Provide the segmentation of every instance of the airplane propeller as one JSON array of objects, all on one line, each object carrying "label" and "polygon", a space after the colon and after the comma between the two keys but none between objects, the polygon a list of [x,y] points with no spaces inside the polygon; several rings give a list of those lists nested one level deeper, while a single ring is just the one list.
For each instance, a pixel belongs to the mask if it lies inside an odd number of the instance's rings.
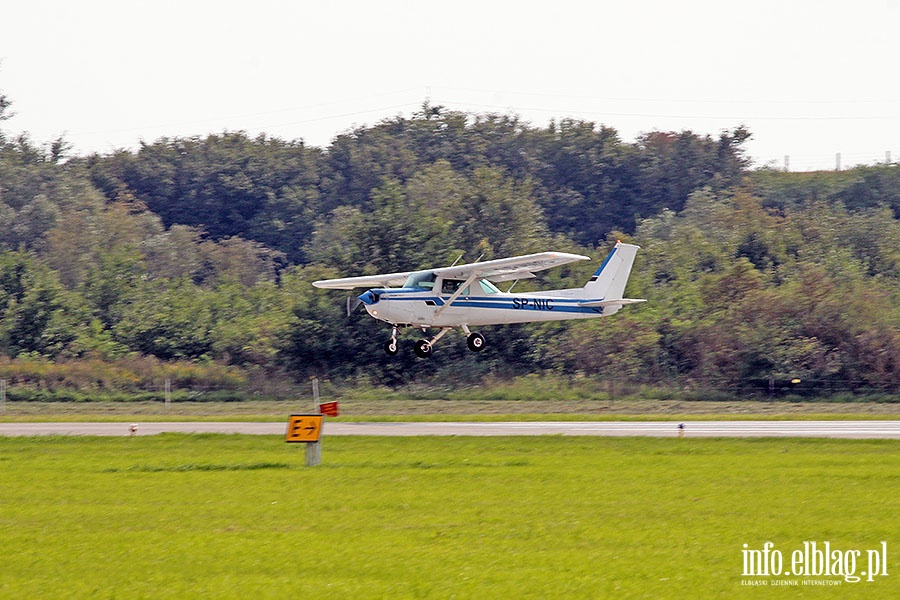
[{"label": "airplane propeller", "polygon": [[351,316],[352,312],[358,308],[362,304],[362,300],[357,297],[352,296],[348,296],[346,300],[346,313],[348,318]]}]

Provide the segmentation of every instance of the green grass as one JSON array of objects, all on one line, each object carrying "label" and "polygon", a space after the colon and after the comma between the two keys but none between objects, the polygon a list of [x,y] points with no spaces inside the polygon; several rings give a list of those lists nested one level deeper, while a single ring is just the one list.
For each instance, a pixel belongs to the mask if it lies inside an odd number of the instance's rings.
[{"label": "green grass", "polygon": [[[132,438],[0,438],[0,598],[613,598],[852,597],[888,598],[900,595],[900,443],[895,441],[817,440],[632,439],[549,437],[521,438],[325,438],[322,466],[304,467],[304,450],[275,436],[173,435]],[[828,589],[752,589],[741,586],[743,543],[759,549],[768,540],[788,554],[806,541],[828,542],[842,550],[875,548],[887,540],[890,577]]]},{"label": "green grass", "polygon": [[[678,420],[718,419],[739,420],[825,420],[900,419],[900,403],[763,402],[750,400],[726,402],[658,400],[546,400],[538,401],[530,400],[368,399],[340,398],[341,421],[410,421],[599,420]],[[168,408],[161,402],[8,402],[0,411],[0,422],[73,421],[285,421],[288,414],[313,410],[314,404],[310,397],[288,401],[199,402],[173,402]]]}]

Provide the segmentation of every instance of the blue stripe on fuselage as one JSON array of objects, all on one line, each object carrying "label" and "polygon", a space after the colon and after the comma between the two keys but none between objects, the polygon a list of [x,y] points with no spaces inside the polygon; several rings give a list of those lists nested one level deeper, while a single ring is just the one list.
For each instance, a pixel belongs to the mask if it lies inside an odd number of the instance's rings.
[{"label": "blue stripe on fuselage", "polygon": [[[470,296],[457,298],[452,304],[452,308],[471,308],[509,310],[552,311],[575,314],[602,314],[602,308],[579,306],[580,303],[590,301],[592,299],[582,299],[562,298],[550,296],[505,295],[501,296]],[[419,295],[424,290],[412,288],[395,288],[388,290],[384,290],[381,294],[381,301],[427,302],[432,301],[437,306],[444,306],[449,299],[449,295],[443,297],[434,295],[427,296]]]}]

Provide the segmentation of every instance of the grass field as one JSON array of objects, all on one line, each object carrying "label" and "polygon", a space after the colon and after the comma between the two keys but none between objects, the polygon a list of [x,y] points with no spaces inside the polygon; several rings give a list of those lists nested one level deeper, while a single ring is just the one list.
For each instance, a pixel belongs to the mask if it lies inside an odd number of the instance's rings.
[{"label": "grass field", "polygon": [[[0,598],[793,598],[900,598],[900,442],[871,440],[526,438],[325,438],[322,466],[304,467],[304,450],[277,437],[224,435],[164,435],[134,438],[0,438]],[[839,585],[835,587],[775,587],[785,577],[743,577],[743,544],[758,550],[769,540],[787,558],[806,541],[827,542],[841,551],[877,549],[884,540],[888,546],[887,577]],[[766,588],[743,585],[748,579],[767,582]]]},{"label": "grass field", "polygon": [[[854,402],[798,402],[746,400],[740,401],[690,401],[668,400],[486,400],[341,398],[341,420],[613,420],[781,419],[900,419],[900,403]],[[152,421],[221,420],[285,421],[287,415],[296,412],[309,412],[315,408],[311,397],[291,401],[173,402],[168,408],[161,402],[7,402],[0,414],[0,421]]]}]

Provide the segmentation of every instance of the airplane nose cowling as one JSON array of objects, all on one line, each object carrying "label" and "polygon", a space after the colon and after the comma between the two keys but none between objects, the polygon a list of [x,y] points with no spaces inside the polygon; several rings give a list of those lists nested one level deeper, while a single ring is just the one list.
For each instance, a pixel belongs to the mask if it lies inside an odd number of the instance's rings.
[{"label": "airplane nose cowling", "polygon": [[358,299],[362,302],[367,305],[372,305],[377,303],[379,299],[379,294],[372,290],[370,290],[358,296]]}]

